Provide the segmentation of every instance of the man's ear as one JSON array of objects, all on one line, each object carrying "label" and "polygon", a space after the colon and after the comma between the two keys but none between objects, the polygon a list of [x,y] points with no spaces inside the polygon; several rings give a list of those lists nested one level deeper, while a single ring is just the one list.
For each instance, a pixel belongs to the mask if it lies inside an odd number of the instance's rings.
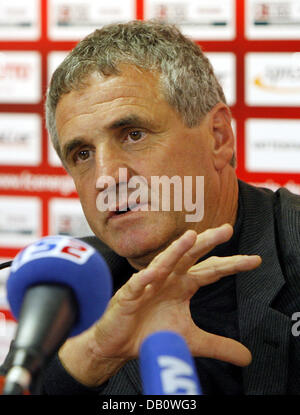
[{"label": "man's ear", "polygon": [[210,132],[214,139],[212,143],[213,147],[212,152],[214,163],[216,170],[220,171],[228,164],[230,164],[234,154],[234,148],[235,144],[234,135],[232,130],[231,123],[232,118],[230,110],[225,104],[220,102],[213,107],[209,114],[210,116]]}]

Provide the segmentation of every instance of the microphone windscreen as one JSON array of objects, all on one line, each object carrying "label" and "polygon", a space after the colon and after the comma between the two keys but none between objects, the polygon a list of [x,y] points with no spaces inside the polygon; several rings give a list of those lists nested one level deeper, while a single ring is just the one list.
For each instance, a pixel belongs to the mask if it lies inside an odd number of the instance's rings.
[{"label": "microphone windscreen", "polygon": [[143,387],[143,391],[144,395],[201,395],[201,390],[193,358],[183,337],[176,333],[171,331],[161,331],[150,335],[143,342],[140,348],[139,361]]},{"label": "microphone windscreen", "polygon": [[102,256],[92,246],[74,238],[63,236],[49,236],[41,239],[20,251],[13,261],[10,274],[7,281],[7,297],[13,316],[18,319],[25,293],[30,286],[45,284],[67,285],[72,290],[78,305],[78,318],[69,336],[77,335],[88,328],[101,317],[112,295],[112,282],[110,270]]}]

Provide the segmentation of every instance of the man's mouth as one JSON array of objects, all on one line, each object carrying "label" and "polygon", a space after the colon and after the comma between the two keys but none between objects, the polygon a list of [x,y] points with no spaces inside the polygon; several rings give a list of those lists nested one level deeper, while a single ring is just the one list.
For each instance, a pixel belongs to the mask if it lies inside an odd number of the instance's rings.
[{"label": "man's mouth", "polygon": [[118,208],[115,212],[114,210],[114,215],[118,215],[118,216],[126,213],[131,211],[130,207],[127,206],[127,207],[120,210]]},{"label": "man's mouth", "polygon": [[127,206],[129,205],[121,206],[117,206],[116,210],[110,211],[109,214],[109,219],[113,217],[125,215],[132,212],[136,212],[142,210],[141,207],[145,205],[135,204],[134,205]]}]

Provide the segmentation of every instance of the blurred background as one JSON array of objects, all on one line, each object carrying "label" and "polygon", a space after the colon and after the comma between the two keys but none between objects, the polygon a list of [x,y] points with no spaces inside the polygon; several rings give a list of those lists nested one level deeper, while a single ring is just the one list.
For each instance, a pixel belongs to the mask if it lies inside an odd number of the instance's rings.
[{"label": "blurred background", "polygon": [[[300,195],[300,0],[25,0],[0,0],[0,263],[12,259],[22,247],[45,235],[52,234],[83,236],[91,233],[85,220],[71,179],[64,171],[59,160],[51,146],[44,123],[44,97],[51,74],[64,57],[82,37],[108,23],[153,18],[177,24],[183,32],[199,44],[211,60],[233,113],[233,127],[236,135],[237,167],[238,177],[250,183],[274,189],[283,186]],[[16,325],[8,308],[5,296],[5,286],[8,270],[0,270],[0,364],[4,358]]]}]

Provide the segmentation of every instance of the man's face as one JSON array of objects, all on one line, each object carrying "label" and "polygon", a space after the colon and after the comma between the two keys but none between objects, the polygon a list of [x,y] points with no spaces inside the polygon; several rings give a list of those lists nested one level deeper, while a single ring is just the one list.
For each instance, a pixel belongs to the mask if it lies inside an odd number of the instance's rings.
[{"label": "man's face", "polygon": [[[105,77],[95,73],[90,76],[88,85],[80,90],[75,90],[62,96],[56,109],[56,121],[61,150],[65,164],[74,180],[84,212],[91,228],[98,237],[120,255],[128,258],[131,263],[137,265],[146,263],[187,229],[194,229],[199,232],[210,226],[213,222],[218,189],[217,173],[214,167],[212,154],[215,143],[209,127],[209,113],[198,127],[192,128],[186,127],[178,114],[164,99],[158,87],[158,76],[130,65],[122,65],[121,75]],[[120,168],[127,169],[129,179],[134,176],[143,176],[150,186],[152,176],[180,176],[183,182],[184,176],[204,176],[205,196],[205,207],[203,220],[197,223],[186,221],[186,211],[151,211],[149,199],[149,210],[115,214],[99,211],[96,206],[97,198],[103,190],[95,185],[101,176],[110,176],[116,181],[117,189],[121,189],[118,182]]]}]

